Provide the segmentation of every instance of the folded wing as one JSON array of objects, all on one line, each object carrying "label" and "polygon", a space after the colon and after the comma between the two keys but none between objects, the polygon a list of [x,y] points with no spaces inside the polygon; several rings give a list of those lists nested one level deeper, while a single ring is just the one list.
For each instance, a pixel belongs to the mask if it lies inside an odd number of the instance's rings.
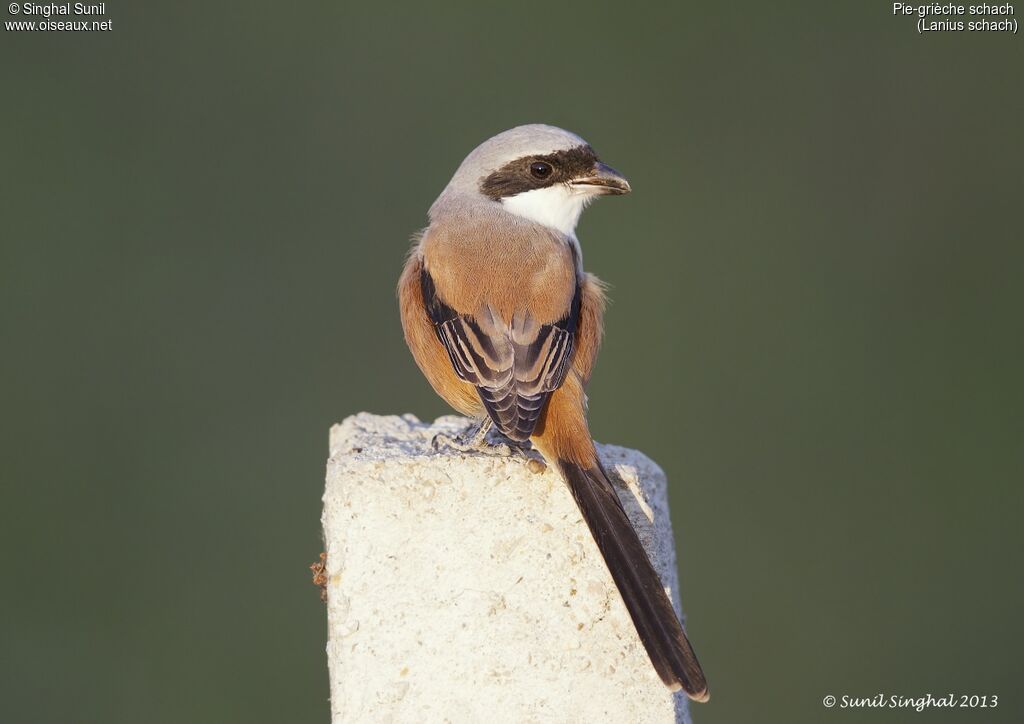
[{"label": "folded wing", "polygon": [[540,324],[525,310],[517,311],[510,320],[505,320],[488,306],[474,315],[458,312],[440,300],[428,270],[422,269],[421,286],[425,306],[439,340],[444,347],[458,376],[474,385],[495,426],[510,439],[521,441],[529,439],[550,393],[561,385],[570,367],[580,309],[580,288],[578,283],[566,316],[553,324]]}]

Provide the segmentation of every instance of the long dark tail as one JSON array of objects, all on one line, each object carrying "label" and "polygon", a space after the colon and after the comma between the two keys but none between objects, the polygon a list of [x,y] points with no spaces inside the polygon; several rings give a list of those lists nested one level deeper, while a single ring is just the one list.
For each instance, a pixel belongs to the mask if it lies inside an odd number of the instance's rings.
[{"label": "long dark tail", "polygon": [[628,610],[637,631],[660,678],[673,691],[682,688],[690,698],[702,702],[708,700],[709,694],[704,674],[660,580],[626,514],[609,479],[599,464],[586,468],[560,458],[557,463],[595,539]]}]

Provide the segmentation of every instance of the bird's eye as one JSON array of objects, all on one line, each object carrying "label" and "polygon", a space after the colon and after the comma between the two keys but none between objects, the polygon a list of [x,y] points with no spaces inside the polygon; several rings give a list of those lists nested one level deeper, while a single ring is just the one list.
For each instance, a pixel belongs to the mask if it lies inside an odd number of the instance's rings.
[{"label": "bird's eye", "polygon": [[538,161],[532,163],[530,166],[530,171],[533,176],[538,179],[546,179],[552,172],[552,167],[549,163]]}]

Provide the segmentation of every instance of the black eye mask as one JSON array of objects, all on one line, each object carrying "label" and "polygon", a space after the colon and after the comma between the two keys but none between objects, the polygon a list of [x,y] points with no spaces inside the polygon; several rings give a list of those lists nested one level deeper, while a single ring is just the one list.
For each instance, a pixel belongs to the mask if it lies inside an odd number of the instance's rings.
[{"label": "black eye mask", "polygon": [[[545,155],[523,157],[509,162],[480,181],[480,192],[493,200],[497,200],[533,190],[550,187],[558,183],[564,183],[580,177],[592,174],[598,159],[593,149],[587,144]],[[552,168],[552,172],[544,178],[537,178],[531,171],[531,165],[538,162],[548,163]]]}]

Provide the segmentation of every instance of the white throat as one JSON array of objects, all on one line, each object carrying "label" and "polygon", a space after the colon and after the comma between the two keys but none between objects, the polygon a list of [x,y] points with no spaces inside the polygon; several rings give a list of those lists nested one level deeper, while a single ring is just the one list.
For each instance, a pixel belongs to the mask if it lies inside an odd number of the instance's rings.
[{"label": "white throat", "polygon": [[562,184],[557,184],[550,187],[532,190],[501,199],[504,208],[509,212],[556,230],[570,237],[574,237],[576,226],[583,210],[591,199],[590,195],[573,190]]}]

